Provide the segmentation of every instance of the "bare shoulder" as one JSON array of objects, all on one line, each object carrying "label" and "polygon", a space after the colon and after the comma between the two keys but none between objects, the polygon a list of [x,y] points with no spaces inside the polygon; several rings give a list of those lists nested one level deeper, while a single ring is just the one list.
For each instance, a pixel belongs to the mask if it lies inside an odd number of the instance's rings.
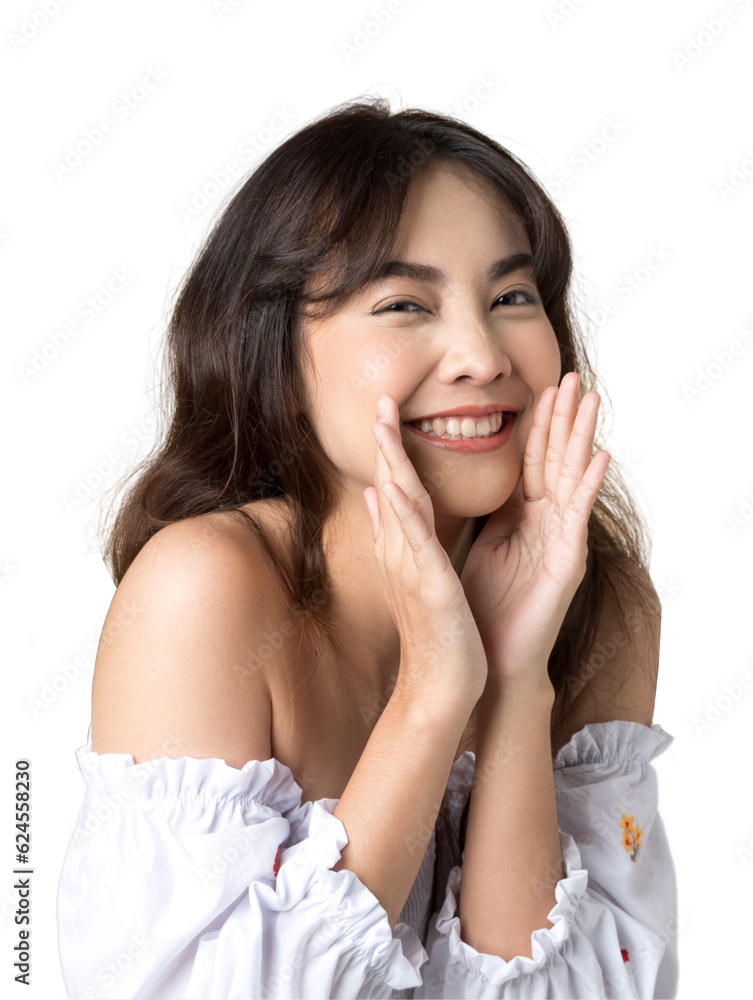
[{"label": "bare shoulder", "polygon": [[[625,558],[618,573],[612,576],[614,591],[607,586],[593,649],[579,670],[581,686],[567,714],[565,725],[553,742],[553,754],[586,724],[614,720],[636,721],[648,727],[652,726],[659,667],[661,620],[661,603],[649,573]],[[621,606],[624,618],[618,613]]]},{"label": "bare shoulder", "polygon": [[96,752],[130,753],[139,762],[161,756],[219,757],[238,769],[250,759],[267,760],[271,755],[271,709],[266,661],[254,656],[263,634],[283,612],[282,595],[259,538],[233,515],[215,513],[187,519],[161,529],[144,545],[117,588],[105,620],[96,657],[92,695],[92,746]]}]

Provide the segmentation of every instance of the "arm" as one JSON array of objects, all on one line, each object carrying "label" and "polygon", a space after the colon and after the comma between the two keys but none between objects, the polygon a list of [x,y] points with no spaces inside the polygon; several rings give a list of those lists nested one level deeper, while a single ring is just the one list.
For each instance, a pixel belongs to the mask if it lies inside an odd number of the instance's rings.
[{"label": "arm", "polygon": [[558,826],[550,743],[550,716],[554,695],[553,688],[501,687],[490,681],[479,704],[475,777],[471,793],[460,902],[461,938],[476,949],[508,960],[519,954],[531,956],[531,934],[536,928],[553,926],[546,918],[555,903],[554,887],[564,875]]},{"label": "arm", "polygon": [[[549,682],[537,688],[489,683],[480,702],[476,768],[478,774],[471,797],[460,909],[463,939],[480,951],[496,954],[507,960],[518,954],[531,956],[530,935],[535,928],[552,926],[545,916],[554,904],[554,886],[564,876],[559,838],[552,756],[585,724],[620,719],[652,725],[658,668],[661,606],[649,576],[636,568],[625,578],[649,595],[649,612],[642,611],[623,580],[617,581],[617,593],[625,606],[627,635],[620,625],[615,594],[607,587],[593,649],[606,651],[598,658],[590,657],[582,678],[584,684],[568,712],[565,727],[551,740],[550,728],[554,691]],[[504,767],[495,766],[494,760],[507,750]],[[544,677],[545,669],[531,672]]]},{"label": "arm", "polygon": [[[660,604],[650,614],[640,613],[625,593],[628,631],[619,638],[614,600],[606,601],[597,641],[613,640],[613,653],[590,679],[595,683],[576,704],[578,714],[568,719],[569,736],[559,735],[552,770],[564,873],[548,869],[540,828],[532,833],[538,840],[538,854],[507,824],[504,841],[493,833],[479,858],[481,871],[491,872],[492,857],[504,864],[512,849],[525,850],[546,873],[518,884],[520,899],[529,900],[529,919],[516,952],[485,948],[486,937],[474,944],[464,926],[473,916],[467,891],[470,851],[481,845],[480,838],[471,843],[471,815],[462,870],[457,867],[449,878],[444,906],[432,920],[426,945],[430,958],[415,997],[456,997],[462,995],[489,998],[604,996],[638,998],[677,996],[677,888],[672,854],[658,810],[657,775],[650,762],[670,745],[674,738],[652,722],[658,655]],[[535,730],[521,713],[528,740],[512,737],[516,720],[511,699],[510,730],[496,739],[500,752],[481,762],[482,745],[488,745],[493,712],[485,714],[486,737],[477,744],[476,769],[481,779],[490,774],[489,786],[515,764],[516,752],[535,755]],[[511,908],[506,895],[516,876],[508,873],[497,896],[497,913]],[[529,802],[532,811],[546,805],[547,779],[536,790],[531,779],[528,792],[543,791]],[[506,823],[506,801],[499,811],[499,821]],[[538,910],[533,911],[539,887],[543,893]],[[512,769],[505,788],[516,787]],[[504,712],[496,716],[503,729]],[[488,892],[494,912],[494,893]]]},{"label": "arm", "polygon": [[439,717],[404,698],[397,687],[373,731],[334,812],[347,832],[348,841],[334,870],[350,869],[379,900],[387,913],[390,927],[394,928],[414,883],[433,831],[456,751],[467,720],[456,712]]},{"label": "arm", "polygon": [[[475,998],[479,1000],[528,1000],[533,996],[558,1000],[611,997],[638,1000],[676,998],[678,982],[677,933],[682,924],[678,918],[677,889],[673,858],[658,808],[657,775],[651,763],[674,739],[657,725],[649,728],[634,722],[617,720],[587,725],[562,748],[553,764],[564,874],[554,889],[555,904],[546,915],[548,921],[530,934],[530,949],[507,960],[496,954],[480,951],[464,940],[458,909],[464,883],[463,868],[456,866],[449,875],[443,904],[431,920],[425,946],[430,957],[421,970],[424,982],[414,990],[415,998]],[[630,819],[638,836],[627,844],[622,812]]]}]

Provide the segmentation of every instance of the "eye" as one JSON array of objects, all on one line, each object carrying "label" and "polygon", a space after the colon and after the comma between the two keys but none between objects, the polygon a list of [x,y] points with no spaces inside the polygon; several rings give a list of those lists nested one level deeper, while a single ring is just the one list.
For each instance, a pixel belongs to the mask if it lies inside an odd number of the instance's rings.
[{"label": "eye", "polygon": [[523,305],[536,303],[536,298],[530,293],[524,290],[518,289],[503,294],[495,301],[498,302],[511,296],[521,296],[523,300],[515,302],[508,302],[507,305]]},{"label": "eye", "polygon": [[413,302],[405,300],[401,300],[389,304],[374,312],[373,315],[376,315],[390,311],[399,312],[404,311],[395,309],[395,307],[404,305],[413,306],[418,310],[421,311],[422,307]]},{"label": "eye", "polygon": [[[495,304],[500,302],[504,305],[513,306],[517,306],[534,304],[538,301],[534,295],[527,291],[520,289],[507,292],[500,296],[495,300]],[[407,311],[426,311],[423,307],[409,300],[400,300],[389,304],[375,311],[372,315],[377,315],[390,312],[395,313],[405,312],[406,310],[400,308],[404,306],[412,306],[414,310],[407,310]],[[502,300],[508,299],[513,296],[519,296],[518,301],[512,302],[513,301],[503,302]]]}]

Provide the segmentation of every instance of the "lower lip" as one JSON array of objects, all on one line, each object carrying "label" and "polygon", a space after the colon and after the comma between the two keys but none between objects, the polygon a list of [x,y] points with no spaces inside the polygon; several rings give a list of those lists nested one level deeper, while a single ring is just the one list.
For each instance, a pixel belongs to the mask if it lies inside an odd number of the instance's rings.
[{"label": "lower lip", "polygon": [[448,440],[427,434],[409,423],[403,425],[412,433],[422,440],[427,442],[436,447],[451,451],[470,454],[491,452],[503,446],[509,439],[515,420],[515,415],[512,416],[498,434],[487,438],[478,438],[466,440]]}]

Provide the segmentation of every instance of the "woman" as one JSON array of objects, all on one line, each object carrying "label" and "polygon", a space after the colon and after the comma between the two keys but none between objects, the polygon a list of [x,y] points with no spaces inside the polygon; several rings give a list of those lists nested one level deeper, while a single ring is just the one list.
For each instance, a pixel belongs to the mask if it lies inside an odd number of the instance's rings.
[{"label": "woman", "polygon": [[604,450],[592,455],[600,396],[578,391],[594,381],[568,309],[571,251],[561,217],[531,175],[510,153],[466,124],[416,109],[392,114],[383,99],[341,105],[289,138],[260,165],[228,205],[184,284],[169,327],[172,409],[168,434],[124,500],[105,551],[117,588],[99,641],[88,743],[76,752],[88,791],[62,873],[58,903],[62,968],[71,997],[384,997],[676,996],[674,867],[659,816],[653,759],[673,738],[652,722],[661,609],[647,571],[639,519]]}]

